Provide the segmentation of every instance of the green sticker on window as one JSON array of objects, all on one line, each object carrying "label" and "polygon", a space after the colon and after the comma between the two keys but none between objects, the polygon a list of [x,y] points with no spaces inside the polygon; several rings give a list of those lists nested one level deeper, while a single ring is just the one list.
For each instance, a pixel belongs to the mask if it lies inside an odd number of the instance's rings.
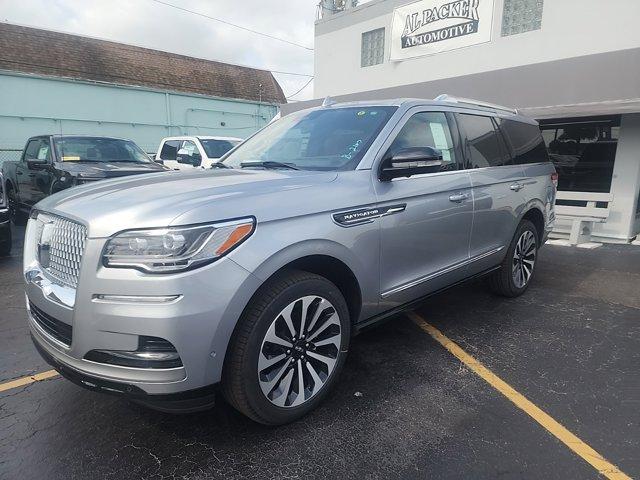
[{"label": "green sticker on window", "polygon": [[357,112],[357,116],[362,116],[366,114],[366,111],[362,110],[364,111],[359,111]]}]

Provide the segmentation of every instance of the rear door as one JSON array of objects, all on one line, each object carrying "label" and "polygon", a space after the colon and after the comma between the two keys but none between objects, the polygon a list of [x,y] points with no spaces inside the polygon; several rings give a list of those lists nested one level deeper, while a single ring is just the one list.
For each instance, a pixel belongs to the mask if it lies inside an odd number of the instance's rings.
[{"label": "rear door", "polygon": [[381,215],[381,263],[380,276],[382,303],[387,309],[408,302],[452,283],[465,277],[469,243],[473,214],[473,208],[469,175],[462,168],[462,154],[452,114],[414,109],[408,112],[396,128],[383,148],[381,160],[400,149],[408,147],[434,147],[443,153],[443,163],[439,172],[424,174],[382,182],[376,179],[374,185]]},{"label": "rear door", "polygon": [[514,233],[525,202],[525,198],[522,191],[524,179],[523,171],[520,165],[515,165],[510,156],[504,139],[498,129],[495,121],[491,116],[478,114],[457,113],[456,117],[461,132],[466,168],[469,173],[473,190],[473,202],[474,216],[469,249],[470,259],[469,274],[475,274],[497,265],[503,257]]},{"label": "rear door", "polygon": [[498,119],[499,127],[508,145],[514,163],[521,166],[524,176],[523,187],[521,191],[527,203],[527,207],[538,207],[544,215],[544,224],[545,232],[537,232],[541,235],[548,234],[553,227],[554,209],[556,194],[556,189],[551,176],[556,178],[555,169],[550,160],[540,129],[537,124],[507,119]]}]

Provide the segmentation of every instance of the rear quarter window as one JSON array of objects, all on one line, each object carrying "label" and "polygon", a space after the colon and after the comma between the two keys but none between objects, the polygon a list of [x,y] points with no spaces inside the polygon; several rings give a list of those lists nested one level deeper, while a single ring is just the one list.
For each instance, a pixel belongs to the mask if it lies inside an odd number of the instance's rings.
[{"label": "rear quarter window", "polygon": [[539,127],[536,125],[505,119],[498,119],[500,129],[508,143],[515,164],[527,164],[545,162],[549,161],[547,150]]}]

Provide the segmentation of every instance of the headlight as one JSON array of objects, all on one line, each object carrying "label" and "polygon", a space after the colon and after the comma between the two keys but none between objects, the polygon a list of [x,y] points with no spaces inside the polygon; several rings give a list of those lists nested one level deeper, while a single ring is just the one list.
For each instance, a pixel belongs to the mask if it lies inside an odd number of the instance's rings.
[{"label": "headlight", "polygon": [[234,249],[253,233],[255,221],[252,217],[226,222],[206,225],[125,231],[110,239],[106,244],[103,255],[103,264],[108,267],[119,267],[134,268],[153,273],[166,273],[182,271],[212,262]]}]

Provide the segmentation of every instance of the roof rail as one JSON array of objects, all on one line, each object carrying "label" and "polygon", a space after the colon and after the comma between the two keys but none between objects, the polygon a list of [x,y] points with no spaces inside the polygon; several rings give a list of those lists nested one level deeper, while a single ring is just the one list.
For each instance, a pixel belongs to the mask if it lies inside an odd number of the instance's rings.
[{"label": "roof rail", "polygon": [[437,96],[434,100],[437,101],[446,101],[446,102],[462,104],[477,106],[488,108],[496,110],[505,111],[514,114],[518,114],[517,109],[507,107],[499,105],[467,98],[457,97],[450,95],[446,94],[442,94]]}]

